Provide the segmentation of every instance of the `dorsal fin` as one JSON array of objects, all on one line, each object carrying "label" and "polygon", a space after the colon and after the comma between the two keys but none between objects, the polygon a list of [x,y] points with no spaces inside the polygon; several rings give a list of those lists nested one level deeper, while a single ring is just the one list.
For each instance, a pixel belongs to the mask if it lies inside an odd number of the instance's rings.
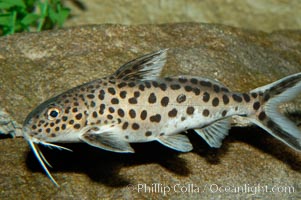
[{"label": "dorsal fin", "polygon": [[137,58],[121,66],[113,75],[116,79],[131,80],[150,80],[154,79],[159,76],[166,61],[166,53],[168,49],[163,49]]}]

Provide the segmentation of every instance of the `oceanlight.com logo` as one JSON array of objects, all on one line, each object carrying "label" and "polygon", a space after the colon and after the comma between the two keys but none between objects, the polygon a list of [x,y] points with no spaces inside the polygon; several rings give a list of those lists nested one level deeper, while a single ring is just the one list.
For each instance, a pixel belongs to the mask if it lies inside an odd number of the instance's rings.
[{"label": "oceanlight.com logo", "polygon": [[272,186],[257,184],[253,185],[249,184],[245,184],[238,186],[231,185],[225,186],[220,185],[216,184],[206,184],[202,187],[194,184],[183,184],[167,185],[159,183],[155,183],[151,184],[146,184],[128,185],[128,190],[135,191],[139,193],[156,193],[160,194],[165,195],[169,193],[203,193],[207,192],[212,193],[244,193],[254,195],[261,193],[288,193],[290,194],[296,192],[294,186],[280,186],[278,185]]}]

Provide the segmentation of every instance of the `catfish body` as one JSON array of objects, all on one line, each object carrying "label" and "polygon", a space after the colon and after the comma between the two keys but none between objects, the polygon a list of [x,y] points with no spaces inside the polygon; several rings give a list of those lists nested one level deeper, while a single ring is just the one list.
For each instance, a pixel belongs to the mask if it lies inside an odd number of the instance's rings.
[{"label": "catfish body", "polygon": [[193,129],[199,135],[212,147],[218,148],[229,130],[231,117],[236,115],[241,116],[259,126],[283,142],[296,150],[301,151],[301,134],[299,129],[290,121],[277,111],[277,107],[280,103],[293,99],[301,90],[301,73],[292,75],[270,84],[245,93],[231,92],[227,87],[216,81],[204,78],[192,76],[167,77],[163,78],[159,76],[166,59],[166,50],[162,50],[138,58],[123,65],[112,75],[85,84],[74,88],[44,102],[28,115],[24,123],[23,133],[25,138],[29,143],[47,174],[56,185],[56,182],[48,171],[44,163],[48,164],[36,145],[41,144],[63,148],[51,143],[56,142],[84,142],[90,145],[114,152],[134,152],[129,143],[140,142],[157,141],[166,146],[181,152],[187,152],[192,150],[192,145],[186,135],[182,133],[189,129]]}]

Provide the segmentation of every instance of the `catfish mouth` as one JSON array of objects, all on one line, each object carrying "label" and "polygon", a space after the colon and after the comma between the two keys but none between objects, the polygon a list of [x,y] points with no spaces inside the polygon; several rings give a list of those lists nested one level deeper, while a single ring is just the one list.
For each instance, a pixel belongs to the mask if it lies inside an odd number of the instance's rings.
[{"label": "catfish mouth", "polygon": [[53,168],[52,167],[46,159],[40,149],[38,145],[41,144],[43,145],[51,148],[52,147],[57,148],[61,150],[67,150],[72,152],[73,151],[69,149],[64,147],[49,143],[45,142],[33,137],[31,137],[28,131],[31,131],[25,127],[27,126],[24,126],[22,132],[23,130],[23,134],[24,138],[28,143],[35,156],[38,160],[40,164],[44,170],[49,179],[58,187],[59,187],[58,183],[55,180],[49,171],[47,167],[47,166],[51,168]]}]

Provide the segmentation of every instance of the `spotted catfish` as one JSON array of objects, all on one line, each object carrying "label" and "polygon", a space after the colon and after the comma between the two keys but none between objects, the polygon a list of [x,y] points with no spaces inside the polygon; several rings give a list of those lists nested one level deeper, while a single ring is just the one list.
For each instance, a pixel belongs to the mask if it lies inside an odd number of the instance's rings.
[{"label": "spotted catfish", "polygon": [[24,123],[23,131],[24,137],[29,143],[35,155],[51,180],[57,185],[47,168],[45,164],[50,166],[36,144],[66,149],[52,143],[57,142],[61,143],[82,142],[103,149],[116,152],[134,152],[129,143],[157,141],[166,146],[181,152],[187,152],[192,150],[192,145],[184,132],[189,129],[193,129],[200,136],[212,147],[219,148],[223,139],[228,133],[230,126],[230,117],[235,116],[241,116],[259,126],[275,137],[294,149],[301,152],[301,133],[295,125],[277,111],[277,107],[280,103],[293,99],[301,90],[301,73],[292,75],[270,84],[245,93],[230,92],[228,88],[214,80],[192,76],[182,76],[162,78],[159,76],[166,59],[166,50],[162,50],[140,57],[123,65],[112,75],[76,87],[50,99],[40,105],[28,115]]}]

